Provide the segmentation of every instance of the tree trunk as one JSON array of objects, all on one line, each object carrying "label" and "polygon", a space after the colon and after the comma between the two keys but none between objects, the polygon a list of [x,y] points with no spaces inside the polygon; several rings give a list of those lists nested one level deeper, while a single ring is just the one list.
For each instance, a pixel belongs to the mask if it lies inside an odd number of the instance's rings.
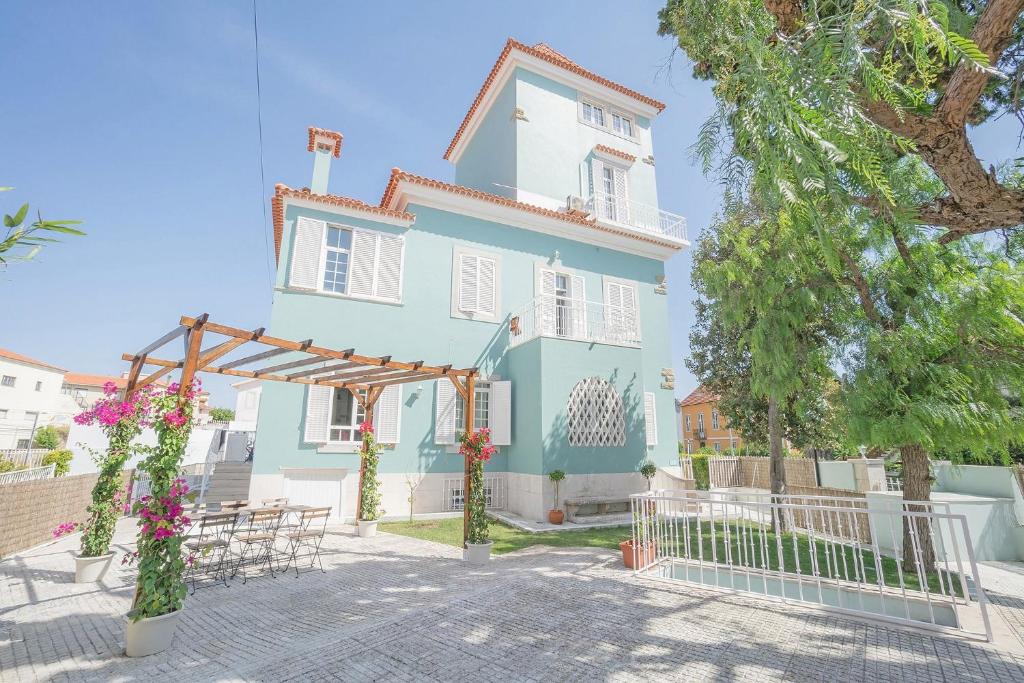
[{"label": "tree trunk", "polygon": [[[933,571],[935,564],[935,553],[932,540],[931,527],[927,518],[916,518],[904,517],[903,530],[903,563],[905,572],[918,572],[918,561],[924,571]],[[930,501],[931,482],[928,457],[923,447],[916,444],[900,446],[902,464],[903,494],[904,501]],[[905,505],[908,511],[930,511],[930,505]]]},{"label": "tree trunk", "polygon": [[[782,437],[781,420],[778,407],[778,400],[769,395],[768,404],[768,424],[770,455],[770,478],[771,494],[780,495],[786,493],[786,481]],[[786,530],[785,517],[781,513],[772,517],[773,529],[776,533]]]}]

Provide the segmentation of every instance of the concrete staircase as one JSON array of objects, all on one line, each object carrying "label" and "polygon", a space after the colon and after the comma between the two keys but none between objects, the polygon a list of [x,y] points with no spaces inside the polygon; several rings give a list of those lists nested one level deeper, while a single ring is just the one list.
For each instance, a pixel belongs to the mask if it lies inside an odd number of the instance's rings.
[{"label": "concrete staircase", "polygon": [[248,499],[252,467],[252,462],[233,462],[225,461],[216,463],[212,472],[205,501],[207,503],[219,503],[224,501],[243,500]]}]

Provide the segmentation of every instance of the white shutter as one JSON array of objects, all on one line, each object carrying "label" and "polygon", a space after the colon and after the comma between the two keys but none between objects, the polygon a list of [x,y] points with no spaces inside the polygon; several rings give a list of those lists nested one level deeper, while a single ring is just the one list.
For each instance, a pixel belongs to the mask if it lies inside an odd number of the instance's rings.
[{"label": "white shutter", "polygon": [[606,281],[605,300],[606,335],[609,341],[620,342],[635,342],[639,340],[638,320],[636,306],[636,290],[633,286],[613,281]]},{"label": "white shutter", "polygon": [[378,297],[395,301],[400,300],[404,251],[404,237],[381,233],[378,237],[378,256],[376,272],[374,294]]},{"label": "white shutter", "polygon": [[495,290],[496,286],[495,277],[495,260],[482,257],[477,257],[478,305],[479,312],[492,315],[495,314]]},{"label": "white shutter", "polygon": [[459,295],[459,310],[467,312],[474,312],[478,310],[479,302],[478,292],[479,282],[479,272],[478,265],[479,257],[461,253],[460,260],[458,289]]},{"label": "white shutter", "polygon": [[633,342],[638,342],[640,339],[639,320],[637,309],[637,296],[636,287],[629,285],[620,285],[621,289],[622,305],[624,326],[627,337],[626,341]]},{"label": "white shutter", "polygon": [[375,405],[374,418],[377,441],[383,444],[395,444],[399,443],[401,417],[402,385],[393,385],[384,388]]},{"label": "white shutter", "polygon": [[591,160],[591,184],[592,194],[595,200],[594,204],[598,218],[609,218],[609,205],[603,178],[603,174],[604,164],[596,158]]},{"label": "white shutter", "polygon": [[359,230],[353,230],[351,264],[349,278],[349,295],[368,297],[374,294],[374,276],[376,268],[377,252],[377,237],[376,233]]},{"label": "white shutter", "polygon": [[630,222],[629,216],[628,193],[627,178],[625,169],[613,167],[613,177],[615,200],[616,205],[615,218],[618,222],[626,223]]},{"label": "white shutter", "polygon": [[435,381],[436,387],[435,430],[435,444],[455,444],[455,407],[456,391],[454,386],[448,378],[442,378]]},{"label": "white shutter", "polygon": [[302,217],[298,217],[295,223],[295,235],[292,254],[289,284],[292,287],[310,290],[318,289],[321,272],[321,255],[325,226],[324,222]]},{"label": "white shutter", "polygon": [[571,314],[573,337],[577,339],[587,339],[587,312],[586,307],[585,284],[584,277],[577,275],[572,275],[570,281]]},{"label": "white shutter", "polygon": [[490,417],[491,437],[493,445],[510,445],[511,441],[511,381],[491,381],[490,386]]},{"label": "white shutter", "polygon": [[554,271],[543,269],[539,270],[539,293],[541,301],[539,315],[539,320],[535,321],[538,325],[542,334],[554,334],[556,330],[556,316],[555,285],[556,275]]},{"label": "white shutter", "polygon": [[333,389],[330,387],[310,385],[307,394],[304,439],[305,443],[315,443],[319,444],[329,442],[329,418],[331,398]]},{"label": "white shutter", "polygon": [[646,443],[649,446],[657,445],[657,431],[655,394],[652,392],[644,392],[644,411],[645,421]]}]

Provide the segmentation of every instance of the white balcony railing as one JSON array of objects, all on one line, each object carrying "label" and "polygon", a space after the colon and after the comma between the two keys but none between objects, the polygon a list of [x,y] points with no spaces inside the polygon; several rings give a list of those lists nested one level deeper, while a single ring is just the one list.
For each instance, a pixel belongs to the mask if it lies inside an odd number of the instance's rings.
[{"label": "white balcony railing", "polygon": [[687,225],[684,217],[644,204],[602,192],[596,192],[585,201],[585,210],[596,217],[598,221],[621,225],[642,232],[683,242],[687,241],[686,233]]},{"label": "white balcony railing", "polygon": [[537,337],[559,338],[594,343],[601,343],[628,346],[639,346],[641,342],[638,313],[635,309],[596,302],[570,299],[546,294],[535,299],[511,317],[509,327],[510,346],[514,347]]},{"label": "white balcony railing", "polygon": [[55,470],[55,464],[51,464],[46,466],[12,471],[0,474],[0,485],[11,484],[42,479],[47,479],[53,477]]}]

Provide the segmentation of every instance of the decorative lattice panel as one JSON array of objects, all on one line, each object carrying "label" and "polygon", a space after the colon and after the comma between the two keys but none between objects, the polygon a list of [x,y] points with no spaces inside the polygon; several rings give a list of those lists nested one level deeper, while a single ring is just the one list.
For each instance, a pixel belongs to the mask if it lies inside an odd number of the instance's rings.
[{"label": "decorative lattice panel", "polygon": [[577,383],[571,392],[568,404],[568,436],[570,446],[593,447],[620,447],[625,445],[625,427],[624,408],[621,399],[611,384],[606,380],[592,376]]}]

